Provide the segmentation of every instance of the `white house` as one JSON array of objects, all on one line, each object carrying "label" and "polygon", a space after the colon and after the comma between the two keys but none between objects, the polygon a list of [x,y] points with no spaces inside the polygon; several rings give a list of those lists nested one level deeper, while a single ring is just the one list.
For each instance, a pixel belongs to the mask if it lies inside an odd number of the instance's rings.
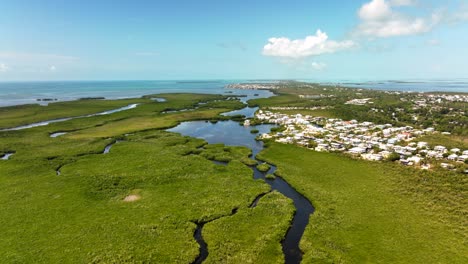
[{"label": "white house", "polygon": [[435,146],[434,149],[435,151],[443,153],[447,152],[447,151],[446,147],[442,146],[438,145],[440,146]]},{"label": "white house", "polygon": [[426,148],[430,145],[426,142],[421,142],[423,141],[419,142],[418,141],[417,146],[419,148]]},{"label": "white house", "polygon": [[379,161],[383,160],[383,156],[379,154],[362,154],[361,157],[366,160],[375,161]]},{"label": "white house", "polygon": [[459,153],[461,150],[458,148],[452,148],[450,151],[450,152],[455,153]]},{"label": "white house", "polygon": [[467,159],[468,161],[468,155],[462,155],[458,157],[458,161],[465,162]]},{"label": "white house", "polygon": [[447,159],[450,160],[454,161],[458,159],[458,155],[456,154],[452,154],[448,156]]},{"label": "white house", "polygon": [[350,149],[349,148],[349,153],[354,154],[361,154],[366,152],[366,149],[364,148],[358,147],[354,147]]},{"label": "white house", "polygon": [[411,156],[411,157],[407,159],[409,161],[414,163],[415,164],[419,164],[421,162],[422,158],[417,156]]}]

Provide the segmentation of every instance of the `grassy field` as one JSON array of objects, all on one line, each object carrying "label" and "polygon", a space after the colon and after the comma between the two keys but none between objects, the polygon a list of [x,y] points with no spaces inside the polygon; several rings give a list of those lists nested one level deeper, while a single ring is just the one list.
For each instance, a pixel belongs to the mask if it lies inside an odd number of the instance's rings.
[{"label": "grassy field", "polygon": [[448,149],[453,148],[459,148],[462,150],[467,150],[468,148],[468,137],[467,137],[452,135],[432,134],[434,135],[428,135],[418,138],[418,141],[423,141],[428,142],[431,147],[433,147],[437,145],[443,145],[447,147]]},{"label": "grassy field", "polygon": [[364,162],[339,155],[315,152],[294,146],[271,143],[269,147],[261,153],[261,158],[278,166],[278,173],[298,190],[311,200],[316,208],[301,242],[301,247],[305,253],[304,263],[324,262],[329,263],[464,263],[468,262],[467,227],[467,181],[465,176],[454,173],[449,175],[419,172],[388,164]]}]

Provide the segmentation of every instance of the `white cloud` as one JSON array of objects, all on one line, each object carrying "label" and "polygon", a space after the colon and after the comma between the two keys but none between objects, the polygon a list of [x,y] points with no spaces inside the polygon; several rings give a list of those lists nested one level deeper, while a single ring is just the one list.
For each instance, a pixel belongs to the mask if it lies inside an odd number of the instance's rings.
[{"label": "white cloud", "polygon": [[366,20],[380,20],[385,19],[391,16],[392,15],[392,11],[390,5],[384,0],[373,0],[370,2],[365,4],[359,9],[358,14],[361,19]]},{"label": "white cloud", "polygon": [[0,72],[6,72],[10,69],[6,64],[2,63],[0,63]]},{"label": "white cloud", "polygon": [[353,32],[355,36],[364,36],[373,38],[377,37],[382,38],[400,36],[422,34],[430,31],[440,22],[441,17],[438,13],[434,13],[429,17],[424,18],[418,17],[411,17],[396,11],[391,7],[394,6],[411,5],[415,1],[406,1],[402,0],[396,1],[372,0],[372,1],[363,5],[358,11],[358,15],[361,20],[361,22]]},{"label": "white cloud", "polygon": [[56,66],[53,65],[49,67],[49,71],[54,72],[57,70]]},{"label": "white cloud", "polygon": [[312,62],[311,65],[312,69],[319,71],[321,71],[325,69],[327,65],[325,63],[317,62]]},{"label": "white cloud", "polygon": [[417,4],[417,1],[415,0],[390,0],[390,4],[393,6],[412,6]]},{"label": "white cloud", "polygon": [[347,40],[339,42],[330,40],[328,40],[328,35],[320,30],[317,30],[315,35],[308,36],[304,39],[291,40],[288,38],[283,37],[277,38],[271,38],[267,41],[270,42],[264,46],[262,55],[289,58],[295,58],[293,59],[301,58],[329,53],[334,53],[338,51],[352,48],[356,45],[353,41]]}]

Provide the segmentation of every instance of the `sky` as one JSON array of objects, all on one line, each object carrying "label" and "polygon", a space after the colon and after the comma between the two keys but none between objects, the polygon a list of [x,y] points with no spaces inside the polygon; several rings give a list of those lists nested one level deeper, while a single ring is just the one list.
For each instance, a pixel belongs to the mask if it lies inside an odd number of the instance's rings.
[{"label": "sky", "polygon": [[440,79],[468,78],[468,0],[433,1],[429,0],[329,0],[325,1],[301,0],[276,1],[252,0],[220,1],[210,0],[130,1],[118,0],[82,1],[52,0],[0,0],[0,81],[91,80],[165,80],[188,79],[301,79],[336,80]]}]

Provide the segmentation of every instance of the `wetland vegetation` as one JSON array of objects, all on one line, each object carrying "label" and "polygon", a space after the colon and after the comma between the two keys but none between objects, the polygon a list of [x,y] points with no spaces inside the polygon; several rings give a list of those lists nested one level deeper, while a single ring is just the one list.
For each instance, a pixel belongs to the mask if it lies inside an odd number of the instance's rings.
[{"label": "wetland vegetation", "polygon": [[[158,103],[138,98],[141,104],[138,108],[110,115],[71,120],[46,126],[16,131],[5,131],[0,133],[0,147],[2,153],[17,152],[8,160],[0,161],[0,173],[2,212],[2,225],[1,254],[5,262],[69,262],[79,260],[83,262],[129,262],[190,263],[197,257],[199,250],[193,236],[196,226],[195,222],[213,220],[230,214],[233,209],[246,210],[257,196],[268,191],[269,185],[252,179],[252,170],[240,161],[248,158],[250,150],[240,147],[222,147],[224,158],[229,152],[229,164],[225,166],[214,164],[201,154],[214,148],[202,140],[185,137],[160,130],[184,120],[213,119],[226,119],[218,114],[242,107],[241,103],[232,101],[221,106],[215,101],[223,97],[208,95],[159,95],[167,99],[167,103]],[[270,224],[265,222],[266,228],[271,227],[271,215],[266,214],[262,207],[286,211],[286,222],[291,216],[291,207],[269,202],[258,204],[255,209],[258,220],[269,217]],[[167,109],[184,109],[195,105],[199,101],[208,102],[192,113],[160,114]],[[282,237],[275,236],[267,243],[263,243],[251,254],[277,247]],[[44,119],[67,116],[66,111],[59,111],[62,115],[41,114],[27,122],[36,122]],[[122,141],[114,145],[108,154],[102,155],[105,147],[118,139]],[[55,139],[48,136],[55,131],[71,131]],[[17,121],[7,122],[2,120],[5,128],[24,124]],[[82,101],[68,102],[70,108]],[[82,111],[79,115],[92,113]],[[103,107],[96,111],[109,110]]]},{"label": "wetland vegetation", "polygon": [[[0,158],[8,155],[8,159],[0,159],[0,201],[2,205],[0,220],[0,253],[3,261],[10,263],[51,263],[64,262],[119,263],[123,262],[192,263],[206,250],[203,263],[295,263],[302,259],[302,263],[467,263],[467,181],[465,175],[448,172],[418,171],[385,163],[372,163],[333,153],[318,153],[297,146],[255,141],[251,130],[266,133],[283,128],[265,124],[248,128],[238,125],[243,113],[252,114],[253,108],[244,109],[243,102],[221,95],[183,94],[157,94],[135,99],[113,100],[92,99],[50,104],[46,106],[29,105],[0,108],[0,128],[4,129],[52,119],[89,115],[134,104],[139,107],[111,114],[78,118],[22,130],[0,132]],[[311,103],[298,97],[306,91],[298,86],[296,92],[278,91],[279,96],[248,101],[251,106],[271,107],[280,106],[309,107]],[[450,138],[453,144],[466,141],[462,134],[453,129],[455,135],[427,139],[431,144]],[[305,110],[324,111],[334,116],[344,115],[335,109]],[[181,135],[182,131],[190,131],[192,137]],[[291,232],[291,225],[303,228]],[[287,248],[293,251],[293,256],[284,253]],[[287,246],[284,241],[296,241]]]},{"label": "wetland vegetation", "polygon": [[377,263],[465,263],[468,257],[466,253],[467,225],[466,213],[467,203],[466,177],[455,172],[448,175],[437,172],[425,172],[402,168],[397,165],[385,163],[375,163],[357,160],[339,154],[315,152],[292,145],[269,143],[265,151],[261,153],[260,158],[279,167],[277,173],[313,202],[316,209],[301,241],[301,247],[304,252],[304,263],[360,263],[364,262]]}]

